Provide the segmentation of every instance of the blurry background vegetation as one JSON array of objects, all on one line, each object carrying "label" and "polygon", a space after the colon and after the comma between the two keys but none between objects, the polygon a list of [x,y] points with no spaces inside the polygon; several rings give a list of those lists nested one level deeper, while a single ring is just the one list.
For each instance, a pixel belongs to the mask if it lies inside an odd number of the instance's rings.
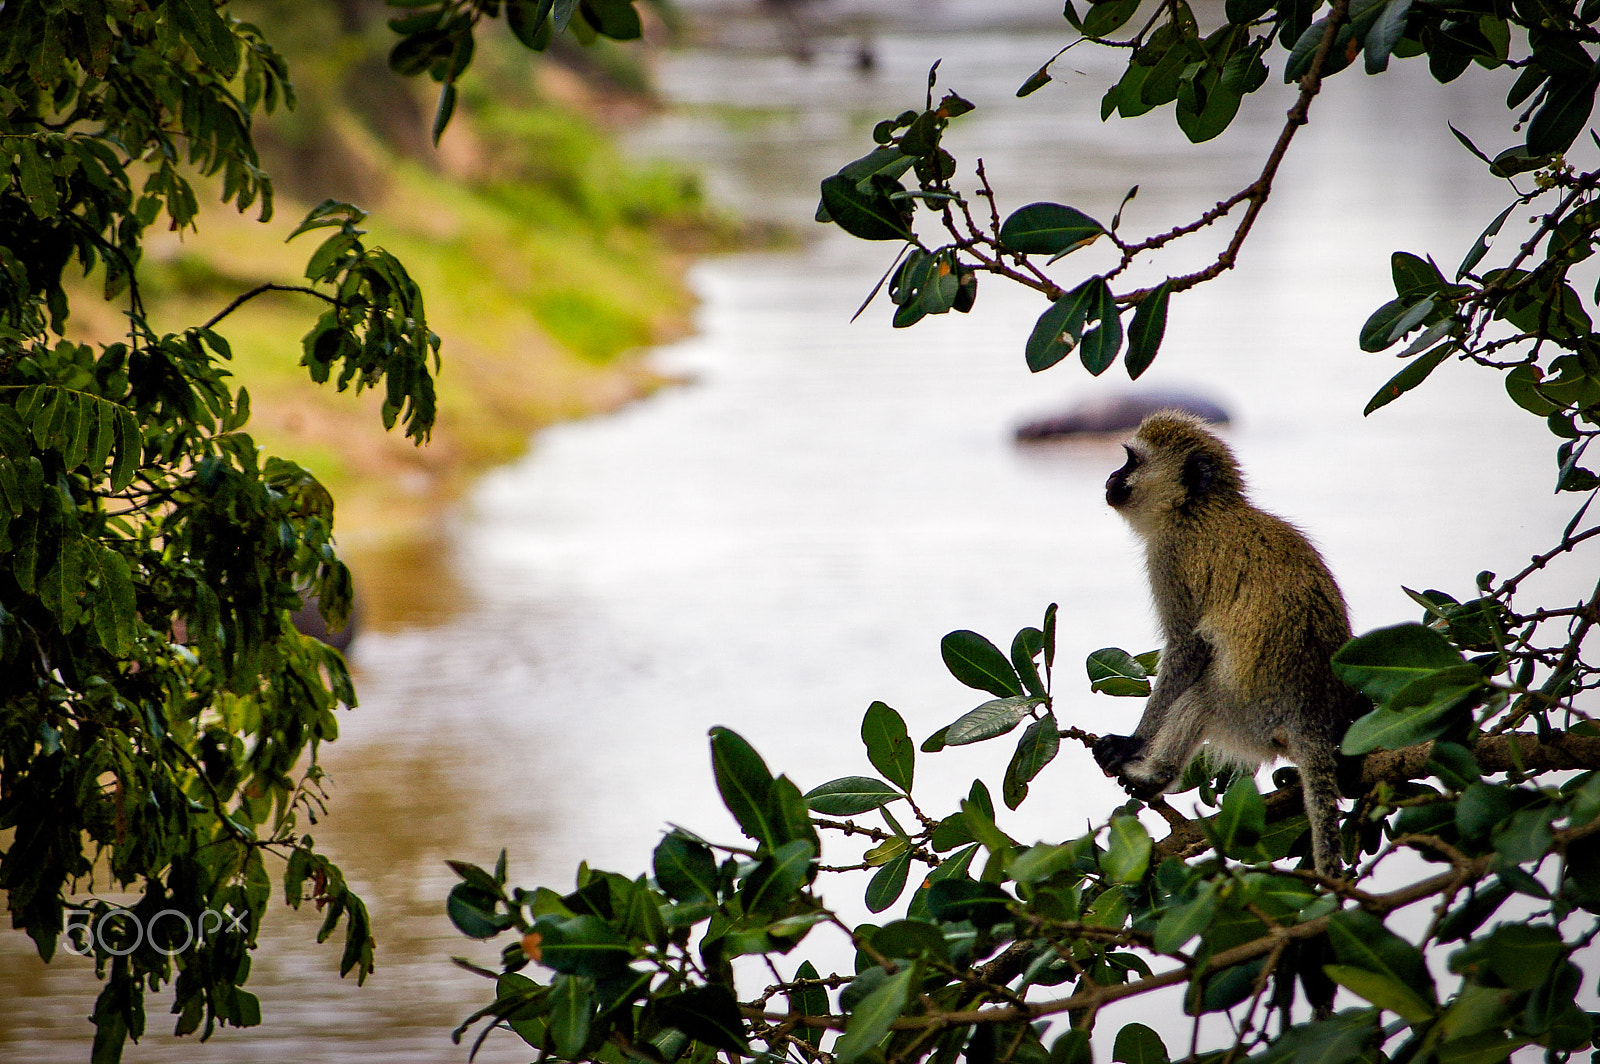
[{"label": "blurry background vegetation", "polygon": [[[266,449],[307,466],[337,498],[340,545],[357,561],[407,549],[430,536],[442,509],[476,473],[517,456],[541,425],[617,407],[663,383],[643,362],[644,348],[685,332],[692,300],[681,278],[691,255],[735,241],[734,227],[707,208],[695,176],[668,164],[626,160],[609,135],[652,109],[647,49],[605,41],[583,49],[565,38],[536,58],[507,34],[482,34],[455,116],[436,150],[429,141],[436,88],[425,80],[397,78],[385,62],[396,37],[384,23],[396,13],[381,0],[306,4],[292,0],[242,0],[234,14],[259,25],[290,62],[298,106],[259,119],[256,140],[280,197],[271,223],[204,201],[198,233],[149,234],[143,288],[154,326],[169,330],[210,317],[242,289],[298,276],[305,252],[283,241],[307,208],[331,196],[368,209],[369,240],[414,264],[434,329],[445,338],[445,366],[438,379],[439,423],[431,447],[417,448],[350,403],[378,404],[377,392],[359,397],[307,386],[297,358],[309,305],[302,294],[268,294],[228,318],[236,374],[251,392],[253,433]],[[74,320],[84,339],[110,341],[125,327],[116,304],[75,298]],[[656,18],[646,36],[660,42],[671,30]]]}]

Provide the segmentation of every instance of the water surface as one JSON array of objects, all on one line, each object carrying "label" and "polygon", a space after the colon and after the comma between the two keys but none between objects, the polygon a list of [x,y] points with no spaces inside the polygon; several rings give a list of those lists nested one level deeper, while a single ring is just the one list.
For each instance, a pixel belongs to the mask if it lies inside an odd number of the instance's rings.
[{"label": "water surface", "polygon": [[[428,604],[414,626],[368,634],[354,649],[362,701],[328,754],[335,813],[315,834],[367,898],[379,931],[378,971],[363,990],[336,977],[337,949],[311,946],[312,920],[275,910],[250,986],[263,997],[265,1025],[179,1049],[154,999],[149,1034],[126,1060],[465,1060],[446,1035],[488,989],[447,959],[461,953],[490,964],[499,951],[456,936],[442,914],[450,857],[490,864],[504,845],[518,883],[568,886],[578,861],[637,875],[669,822],[732,840],[708,772],[705,731],[718,723],[737,729],[803,787],[869,769],[855,737],[865,706],[879,698],[900,709],[918,740],[982,700],[943,672],[937,641],[952,628],[973,628],[1001,641],[1060,602],[1059,717],[1095,731],[1130,727],[1138,704],[1088,694],[1080,661],[1106,644],[1141,651],[1156,645],[1135,545],[1100,493],[1120,454],[1108,443],[1019,449],[1010,437],[1019,420],[1129,387],[1119,365],[1098,381],[1069,365],[1032,377],[1020,351],[1043,300],[985,278],[976,310],[892,331],[886,303],[849,320],[894,253],[809,224],[818,179],[868,149],[870,122],[920,104],[929,64],[942,57],[940,81],[979,105],[949,133],[958,158],[983,157],[1005,210],[1047,197],[1108,220],[1135,180],[1142,188],[1124,216],[1128,233],[1159,233],[1251,180],[1290,100],[1282,87],[1259,94],[1224,137],[1192,148],[1164,112],[1102,127],[1097,104],[1116,58],[1075,49],[1056,68],[1061,81],[1020,102],[1013,91],[1059,44],[1017,18],[1038,5],[909,2],[877,9],[910,13],[820,41],[810,66],[794,63],[759,23],[742,21],[663,61],[660,82],[673,105],[632,146],[703,165],[712,192],[743,213],[800,227],[809,238],[794,250],[704,260],[689,278],[702,299],[695,336],[657,354],[661,367],[690,381],[619,413],[543,433],[525,459],[486,478],[402,592]],[[1494,77],[1450,98],[1404,63],[1382,81],[1346,73],[1327,85],[1237,271],[1173,302],[1166,346],[1146,382],[1202,389],[1235,412],[1231,436],[1261,504],[1308,528],[1343,584],[1359,629],[1415,617],[1400,584],[1468,594],[1479,568],[1511,572],[1555,538],[1568,510],[1548,492],[1556,467],[1543,426],[1510,407],[1490,373],[1446,364],[1417,396],[1362,419],[1363,404],[1400,363],[1355,348],[1360,322],[1389,296],[1387,254],[1400,247],[1457,262],[1505,194],[1450,137],[1447,118],[1492,148],[1509,143]],[[45,968],[15,934],[0,939],[0,1058],[19,1062],[87,1059],[94,978],[72,957]],[[1118,799],[1082,751],[1068,744],[1005,827],[1019,838],[1071,837]],[[991,743],[921,759],[917,778],[927,809],[944,810],[977,774],[997,784],[1008,751]],[[1224,233],[1159,264],[1174,273],[1207,261]],[[1055,269],[1064,282],[1106,266],[1091,249]],[[510,1036],[492,1040],[479,1060],[527,1059]],[[1565,570],[1547,582],[1575,598],[1590,578]],[[870,77],[855,68],[863,32],[878,59]],[[828,896],[856,913],[861,884]]]}]

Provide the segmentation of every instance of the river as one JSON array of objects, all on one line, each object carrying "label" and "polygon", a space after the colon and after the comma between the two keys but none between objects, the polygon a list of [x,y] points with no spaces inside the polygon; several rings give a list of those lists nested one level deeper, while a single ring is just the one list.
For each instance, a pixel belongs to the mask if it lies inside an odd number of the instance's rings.
[{"label": "river", "polygon": [[[1124,231],[1153,234],[1191,217],[1252,179],[1290,101],[1281,85],[1250,98],[1233,128],[1209,145],[1188,146],[1167,111],[1103,127],[1097,105],[1116,57],[1075,49],[1054,66],[1059,80],[1023,101],[1013,91],[1058,45],[1054,0],[910,0],[857,6],[847,33],[819,38],[809,65],[786,56],[769,25],[743,16],[662,59],[659,79],[670,108],[634,138],[633,151],[691,161],[731,210],[798,228],[804,239],[791,249],[706,259],[689,276],[701,300],[694,336],[655,354],[661,368],[687,381],[616,414],[546,431],[522,460],[485,478],[436,545],[371,578],[378,593],[408,601],[404,624],[364,635],[352,653],[362,701],[327,754],[334,812],[314,833],[369,902],[379,935],[378,970],[363,989],[336,977],[337,948],[312,945],[313,920],[276,907],[249,986],[263,997],[264,1026],[180,1048],[155,997],[147,1036],[125,1060],[464,1061],[447,1031],[487,998],[487,984],[449,964],[454,953],[491,965],[499,950],[460,938],[442,915],[451,857],[490,865],[505,846],[515,883],[567,887],[578,862],[638,875],[669,822],[731,839],[708,769],[706,729],[732,726],[803,787],[869,769],[856,736],[862,711],[877,698],[899,709],[918,740],[982,700],[944,673],[937,648],[945,631],[971,627],[1001,642],[1060,602],[1058,714],[1093,731],[1130,726],[1138,703],[1090,695],[1078,662],[1099,646],[1154,647],[1136,545],[1102,500],[1102,482],[1121,457],[1113,444],[1017,447],[1011,433],[1021,420],[1130,387],[1119,364],[1098,381],[1069,365],[1030,376],[1021,349],[1042,300],[985,278],[976,309],[893,331],[884,299],[849,320],[894,253],[809,223],[818,180],[869,147],[870,122],[920,104],[929,65],[941,58],[940,83],[977,104],[948,134],[958,159],[982,156],[1005,210],[1048,197],[1107,221],[1136,180]],[[1364,419],[1362,405],[1400,363],[1356,349],[1360,322],[1389,296],[1387,254],[1407,248],[1453,266],[1507,196],[1449,135],[1448,119],[1489,147],[1511,143],[1500,102],[1506,79],[1474,71],[1449,99],[1411,62],[1379,80],[1348,72],[1329,83],[1279,178],[1273,201],[1232,275],[1174,300],[1164,350],[1143,384],[1204,390],[1235,413],[1230,435],[1260,504],[1308,528],[1343,584],[1359,630],[1416,617],[1400,585],[1469,594],[1479,568],[1513,571],[1556,537],[1570,511],[1549,493],[1556,466],[1544,427],[1506,402],[1495,375],[1447,363],[1419,393]],[[21,935],[0,936],[0,1058],[15,1063],[87,1060],[94,978],[76,957],[41,966]],[[1020,838],[1069,838],[1119,799],[1081,750],[1067,743],[1005,827]],[[917,787],[926,808],[947,809],[976,775],[997,787],[1007,753],[1001,742],[920,758]],[[510,1035],[492,1037],[479,1060],[527,1060]],[[1105,268],[1093,249],[1057,265],[1060,280]],[[1162,259],[1172,273],[1207,260],[1219,244]],[[829,898],[858,913],[862,883],[833,888]],[[1566,571],[1546,582],[1564,598],[1582,575]],[[863,40],[876,59],[870,74],[856,65]]]}]

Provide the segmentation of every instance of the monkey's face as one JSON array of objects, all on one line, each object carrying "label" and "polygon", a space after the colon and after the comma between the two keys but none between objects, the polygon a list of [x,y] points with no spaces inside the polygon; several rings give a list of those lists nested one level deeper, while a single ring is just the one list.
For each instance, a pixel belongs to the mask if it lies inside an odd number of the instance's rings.
[{"label": "monkey's face", "polygon": [[1143,461],[1138,453],[1131,445],[1123,444],[1127,455],[1127,461],[1123,466],[1111,474],[1106,483],[1106,498],[1109,505],[1119,509],[1131,502],[1133,487],[1130,479],[1139,468]]}]

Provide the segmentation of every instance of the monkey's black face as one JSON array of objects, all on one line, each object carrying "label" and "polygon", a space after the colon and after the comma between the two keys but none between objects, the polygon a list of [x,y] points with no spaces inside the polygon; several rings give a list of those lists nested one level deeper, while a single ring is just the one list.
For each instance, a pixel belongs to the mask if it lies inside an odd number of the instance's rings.
[{"label": "monkey's black face", "polygon": [[1132,448],[1124,445],[1128,458],[1123,466],[1111,474],[1106,483],[1106,497],[1108,504],[1115,508],[1127,504],[1133,493],[1127,477],[1141,464],[1141,460]]}]

